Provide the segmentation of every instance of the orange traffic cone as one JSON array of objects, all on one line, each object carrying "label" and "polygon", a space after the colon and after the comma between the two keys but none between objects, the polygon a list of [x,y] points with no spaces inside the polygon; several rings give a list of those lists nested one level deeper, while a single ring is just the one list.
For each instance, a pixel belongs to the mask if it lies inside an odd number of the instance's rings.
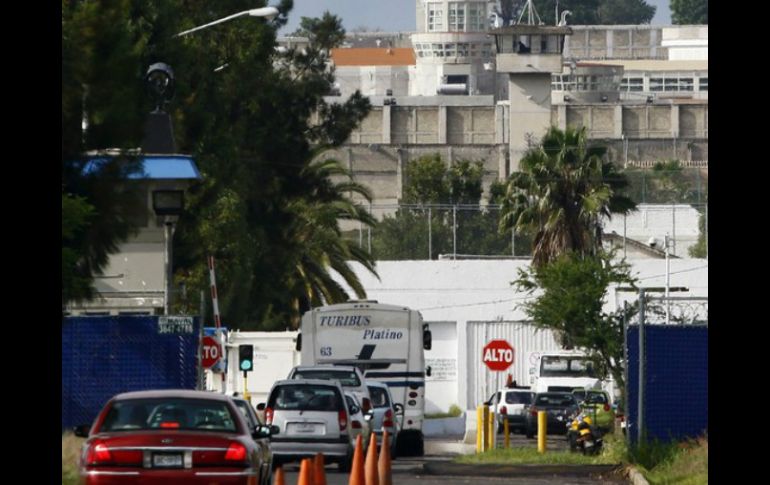
[{"label": "orange traffic cone", "polygon": [[274,485],[285,485],[285,481],[284,472],[282,467],[278,467],[275,471]]},{"label": "orange traffic cone", "polygon": [[356,439],[356,443],[352,462],[352,466],[350,475],[348,485],[366,485],[365,481],[364,464],[362,437],[360,434]]},{"label": "orange traffic cone", "polygon": [[379,458],[378,464],[379,478],[379,485],[392,485],[391,458],[388,432],[384,430],[383,434]]},{"label": "orange traffic cone", "polygon": [[314,478],[313,476],[314,485],[327,485],[325,474],[325,469],[324,458],[322,453],[318,453],[315,457],[314,464]]},{"label": "orange traffic cone", "polygon": [[312,460],[307,458],[301,460],[300,472],[298,478],[298,485],[314,485],[313,480],[312,464]]},{"label": "orange traffic cone", "polygon": [[370,437],[367,454],[365,465],[365,473],[366,485],[379,485],[378,468],[377,463],[376,436],[374,432],[372,432]]}]

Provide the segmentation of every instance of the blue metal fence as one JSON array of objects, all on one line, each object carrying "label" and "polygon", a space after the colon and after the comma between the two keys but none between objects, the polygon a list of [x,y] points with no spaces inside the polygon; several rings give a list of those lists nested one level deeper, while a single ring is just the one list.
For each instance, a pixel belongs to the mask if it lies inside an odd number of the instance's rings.
[{"label": "blue metal fence", "polygon": [[196,375],[199,318],[194,316],[192,326],[160,326],[160,316],[92,316],[88,317],[67,317],[62,322],[62,428],[91,423],[107,400],[114,395],[122,392],[150,389],[195,389]]},{"label": "blue metal fence", "polygon": [[[643,423],[648,440],[666,441],[702,435],[708,429],[708,327],[704,325],[645,325],[645,378]],[[628,388],[627,405],[628,431],[633,442],[637,440],[639,385],[639,325],[628,327]]]}]

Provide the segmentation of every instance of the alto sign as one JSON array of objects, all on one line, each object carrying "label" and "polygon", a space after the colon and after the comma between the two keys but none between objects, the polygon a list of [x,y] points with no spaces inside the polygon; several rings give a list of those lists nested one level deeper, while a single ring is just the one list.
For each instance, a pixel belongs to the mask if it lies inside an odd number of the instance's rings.
[{"label": "alto sign", "polygon": [[485,365],[492,371],[504,371],[513,364],[514,356],[514,349],[506,340],[492,340],[483,348],[482,359]]},{"label": "alto sign", "polygon": [[222,348],[218,341],[214,337],[208,336],[204,336],[202,343],[202,364],[203,368],[208,369],[214,367],[220,360],[222,356]]}]

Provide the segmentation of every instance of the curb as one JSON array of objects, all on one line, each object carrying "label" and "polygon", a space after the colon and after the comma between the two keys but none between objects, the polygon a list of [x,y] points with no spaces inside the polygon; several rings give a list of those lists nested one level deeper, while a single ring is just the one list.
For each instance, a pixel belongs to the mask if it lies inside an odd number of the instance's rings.
[{"label": "curb", "polygon": [[649,485],[648,481],[644,477],[641,472],[632,466],[628,466],[628,470],[627,474],[630,481],[633,485]]},{"label": "curb", "polygon": [[[427,475],[460,476],[495,477],[555,476],[553,475],[576,477],[583,477],[613,473],[620,469],[620,464],[612,465],[466,465],[446,462],[436,463],[428,462],[423,465],[423,472]],[[645,480],[644,484],[648,485]]]}]

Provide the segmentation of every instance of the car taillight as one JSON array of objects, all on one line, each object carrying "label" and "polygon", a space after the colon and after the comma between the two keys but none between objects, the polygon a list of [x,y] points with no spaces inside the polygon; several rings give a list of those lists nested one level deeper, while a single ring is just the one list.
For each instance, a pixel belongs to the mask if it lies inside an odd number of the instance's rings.
[{"label": "car taillight", "polygon": [[176,429],[180,427],[180,424],[177,422],[161,422],[160,424],[160,428],[169,429]]},{"label": "car taillight", "polygon": [[231,443],[226,452],[224,457],[225,461],[234,462],[242,462],[246,461],[247,453],[246,447],[240,443]]},{"label": "car taillight", "polygon": [[383,427],[393,427],[394,425],[392,418],[393,418],[393,414],[391,409],[388,409],[384,414],[383,423]]},{"label": "car taillight", "polygon": [[108,463],[112,461],[112,457],[110,452],[106,445],[99,441],[94,441],[90,446],[87,453],[86,460],[86,465],[95,465],[99,464]]},{"label": "car taillight", "polygon": [[606,412],[610,411],[610,407],[608,403],[607,405],[605,402],[604,407],[604,411]]},{"label": "car taillight", "polygon": [[267,407],[265,410],[265,421],[267,426],[272,425],[273,417],[273,412],[272,408]]},{"label": "car taillight", "polygon": [[340,430],[341,431],[345,431],[347,428],[347,415],[345,411],[344,410],[340,410],[338,414],[338,419]]},{"label": "car taillight", "polygon": [[368,413],[371,409],[372,408],[371,403],[371,401],[367,398],[363,398],[362,401],[362,409],[364,414]]},{"label": "car taillight", "polygon": [[505,415],[507,415],[507,408],[506,406],[502,406],[500,409],[500,414]]},{"label": "car taillight", "polygon": [[352,420],[351,425],[352,428],[355,429],[362,429],[362,424],[357,420]]}]

